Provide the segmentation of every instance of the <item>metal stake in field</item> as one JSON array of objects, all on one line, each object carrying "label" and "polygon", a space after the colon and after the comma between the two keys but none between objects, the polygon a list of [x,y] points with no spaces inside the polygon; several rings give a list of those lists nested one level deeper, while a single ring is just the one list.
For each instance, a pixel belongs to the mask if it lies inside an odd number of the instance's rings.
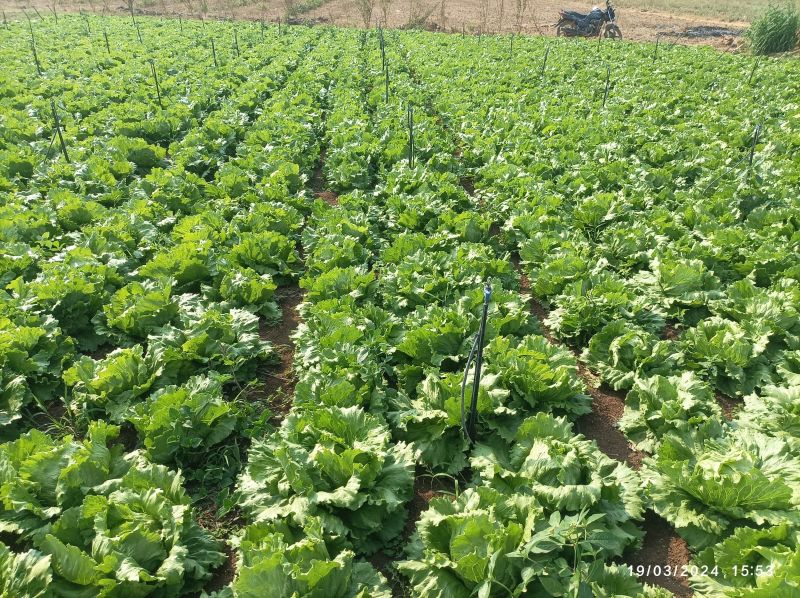
[{"label": "metal stake in field", "polygon": [[409,103],[407,110],[407,122],[409,133],[408,160],[409,168],[414,168],[414,131],[413,110],[413,106]]},{"label": "metal stake in field", "polygon": [[143,44],[143,40],[142,38],[140,29],[139,24],[138,22],[134,21],[134,22],[136,29],[139,42]]},{"label": "metal stake in field", "polygon": [[40,62],[39,62],[34,33],[30,19],[29,20],[29,26],[31,38],[31,44],[32,52],[38,75],[42,76],[42,71]]},{"label": "metal stake in field", "polygon": [[602,107],[605,108],[609,92],[610,84],[610,66],[607,66],[607,73],[605,89]]},{"label": "metal stake in field", "polygon": [[159,107],[163,110],[163,106],[161,96],[160,87],[153,59],[150,60],[151,71],[154,79],[157,96]]},{"label": "metal stake in field", "polygon": [[548,46],[547,45],[545,52],[542,65],[541,67],[540,78],[543,78],[545,74],[545,71],[550,51],[550,47]]},{"label": "metal stake in field", "polygon": [[753,164],[754,155],[756,147],[760,138],[762,128],[762,124],[758,124],[755,128],[753,135],[753,139],[749,156],[749,167],[751,168]]},{"label": "metal stake in field", "polygon": [[760,55],[756,60],[753,66],[750,76],[748,80],[748,85],[752,85],[753,78],[759,65],[760,59]]},{"label": "metal stake in field", "polygon": [[107,32],[104,28],[103,32],[106,48],[107,48],[107,52],[110,56],[110,46],[108,37]]},{"label": "metal stake in field", "polygon": [[[461,394],[461,410],[462,428],[471,446],[475,444],[478,411],[477,407],[479,397],[485,333],[488,316],[488,310],[492,294],[492,288],[488,281],[484,286],[482,315],[477,336],[470,351],[462,381]],[[467,379],[474,356],[475,367],[469,412],[465,418],[464,402]]]},{"label": "metal stake in field", "polygon": [[385,80],[385,102],[388,103],[389,101],[389,72],[388,65],[384,68]]},{"label": "metal stake in field", "polygon": [[238,57],[240,57],[240,51],[238,41],[238,37],[237,30],[234,26],[234,44],[237,56]]},{"label": "metal stake in field", "polygon": [[55,105],[54,99],[51,99],[51,107],[55,125],[57,135],[59,139],[61,150],[67,163],[71,163],[68,155],[66,145],[62,135],[60,121]]},{"label": "metal stake in field", "polygon": [[385,49],[385,41],[382,28],[379,27],[378,30],[379,47],[380,47],[382,63],[382,68],[384,71],[387,67],[387,63]]},{"label": "metal stake in field", "polygon": [[260,22],[260,34],[261,40],[263,43],[264,39],[264,23],[262,19]]},{"label": "metal stake in field", "polygon": [[218,68],[218,63],[215,48],[215,43],[213,38],[212,37],[211,42],[213,60],[215,68]]},{"label": "metal stake in field", "polygon": [[179,17],[179,26],[180,32],[182,35],[183,31],[182,18],[180,14]]},{"label": "metal stake in field", "polygon": [[657,34],[656,39],[656,43],[653,56],[653,64],[655,64],[657,57],[659,48],[660,38],[661,34]]}]

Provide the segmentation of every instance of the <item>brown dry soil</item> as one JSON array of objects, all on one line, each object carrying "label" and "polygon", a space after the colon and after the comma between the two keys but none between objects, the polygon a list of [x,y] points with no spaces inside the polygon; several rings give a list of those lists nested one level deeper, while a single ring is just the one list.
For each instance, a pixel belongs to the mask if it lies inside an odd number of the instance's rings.
[{"label": "brown dry soil", "polygon": [[691,555],[685,542],[676,535],[674,530],[668,522],[651,511],[647,511],[643,526],[646,532],[642,547],[625,558],[625,564],[633,568],[634,574],[638,566],[642,566],[646,570],[651,565],[651,574],[641,576],[640,580],[647,583],[663,587],[681,598],[691,596],[692,592],[685,577],[665,576],[657,576],[652,573],[654,566],[659,565],[663,571],[666,566],[671,571],[680,571],[689,562]]},{"label": "brown dry soil", "polygon": [[[440,10],[441,2],[430,0],[412,0],[408,2],[393,2],[386,19],[389,27],[407,27],[412,5],[417,14],[430,15],[424,24],[428,29],[452,32],[465,32],[510,33],[516,30],[513,2],[504,2],[502,24],[500,18],[500,0],[490,0],[487,22],[482,26],[482,0],[451,0],[445,4],[445,10],[443,19]],[[737,33],[746,28],[748,23],[687,14],[681,15],[658,11],[632,8],[617,9],[618,21],[624,39],[638,41],[655,41],[658,35],[679,34],[702,27],[731,29],[729,34],[716,36],[682,37],[679,43],[696,44],[708,44],[723,49],[734,49],[738,44]],[[585,13],[594,5],[602,2],[583,2],[572,0],[541,0],[533,4],[523,19],[521,32],[526,34],[555,35],[555,24],[558,20],[559,9],[572,10]],[[314,21],[342,25],[363,25],[354,12],[352,0],[331,0],[319,7],[306,13],[305,17]],[[376,14],[372,21],[383,20],[383,15]]]},{"label": "brown dry soil", "polygon": [[300,317],[297,307],[302,302],[304,291],[296,286],[291,286],[280,289],[276,292],[276,298],[281,308],[282,314],[282,320],[278,325],[270,327],[266,326],[262,323],[260,334],[261,339],[268,341],[272,344],[279,357],[279,362],[273,365],[269,365],[259,372],[264,382],[261,392],[267,397],[270,408],[275,414],[274,419],[281,421],[291,407],[296,379],[293,373],[294,343],[291,336],[296,329],[300,321]]},{"label": "brown dry soil", "polygon": [[[433,498],[444,496],[453,497],[457,491],[453,478],[435,477],[430,475],[418,466],[415,475],[412,498],[408,506],[408,516],[400,540],[404,546],[416,530],[416,524],[423,512],[427,510],[430,502]],[[370,563],[388,579],[394,598],[401,598],[406,595],[404,583],[394,568],[395,563],[405,557],[401,554],[390,555],[383,551],[379,551],[369,559]]]},{"label": "brown dry soil", "polygon": [[338,194],[327,189],[327,183],[324,176],[324,166],[327,154],[327,148],[323,147],[321,150],[319,160],[309,184],[314,196],[324,201],[328,204],[332,206],[338,205]]},{"label": "brown dry soil", "polygon": [[225,543],[222,550],[226,557],[225,561],[219,568],[215,570],[213,576],[204,589],[205,592],[210,593],[220,590],[232,582],[235,576],[236,568],[236,556],[234,550],[229,544]]},{"label": "brown dry soil", "polygon": [[743,407],[743,402],[729,397],[717,391],[715,395],[717,402],[721,408],[725,418],[730,421],[736,416],[736,412]]},{"label": "brown dry soil", "polygon": [[[484,0],[444,0],[445,11],[441,12],[442,0],[390,0],[385,17],[380,8],[380,2],[376,2],[369,26],[374,26],[379,22],[391,27],[408,27],[413,20],[421,27],[438,31],[478,33],[510,33],[518,30],[514,13],[516,3],[504,0],[488,0],[487,17],[484,22]],[[739,34],[749,23],[686,13],[682,14],[627,6],[617,9],[618,23],[626,40],[655,41],[657,37],[669,35],[665,40],[688,44],[705,44],[728,50],[735,50],[740,44]],[[302,4],[302,0],[281,2],[216,0],[133,0],[136,14],[155,16],[162,15],[201,18],[228,18],[271,21],[286,20],[285,4]],[[520,33],[553,36],[560,9],[588,12],[596,2],[575,0],[542,0],[531,4],[521,21]],[[323,0],[320,6],[292,17],[291,21],[348,26],[363,26],[364,22],[356,8],[354,0]],[[122,15],[129,15],[127,2],[119,0],[57,0],[57,12],[91,12]],[[52,0],[7,0],[5,9],[9,16],[20,14],[24,9],[31,14],[35,6],[44,18],[52,18]],[[674,37],[704,27],[728,30],[709,35]],[[719,13],[723,15],[725,11],[721,6]]]}]

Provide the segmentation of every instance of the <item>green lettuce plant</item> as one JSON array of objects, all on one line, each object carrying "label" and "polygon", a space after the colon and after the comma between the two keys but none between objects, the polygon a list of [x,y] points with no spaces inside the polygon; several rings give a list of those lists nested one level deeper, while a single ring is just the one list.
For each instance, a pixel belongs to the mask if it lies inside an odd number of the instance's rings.
[{"label": "green lettuce plant", "polygon": [[51,560],[52,581],[48,589],[55,595],[111,595],[142,596],[154,594],[172,596],[199,590],[224,558],[219,545],[194,519],[189,497],[183,492],[181,475],[151,462],[140,452],[124,453],[122,445],[115,443],[120,428],[101,422],[92,422],[87,439],[80,442],[69,437],[59,441],[33,429],[15,441],[0,446],[0,531],[11,533],[20,543],[29,544]]},{"label": "green lettuce plant", "polygon": [[233,539],[234,546],[238,549],[237,574],[231,586],[234,596],[241,598],[261,598],[268,592],[269,596],[277,598],[292,598],[300,595],[309,598],[390,598],[392,594],[384,578],[369,563],[356,560],[353,550],[343,549],[330,541],[323,530],[323,523],[318,517],[308,517],[302,527],[284,519],[249,525]]},{"label": "green lettuce plant", "polygon": [[673,525],[693,550],[701,550],[714,545],[729,535],[739,525],[800,525],[800,463],[785,442],[753,430],[733,429],[718,438],[667,435],[652,458],[646,459],[641,473],[652,508]]},{"label": "green lettuce plant", "polygon": [[403,443],[392,444],[389,430],[380,420],[357,407],[322,407],[290,414],[275,433],[260,441],[254,441],[250,449],[247,468],[239,478],[240,506],[258,523],[295,515],[301,522],[311,516],[320,516],[326,533],[348,539],[360,553],[370,554],[385,542],[397,536],[404,524],[406,503],[411,497],[415,457],[411,447]]},{"label": "green lettuce plant", "polygon": [[625,409],[618,425],[629,440],[641,451],[654,452],[665,435],[672,432],[701,434],[712,437],[721,434],[722,411],[717,403],[711,388],[691,372],[685,372],[680,376],[664,376],[658,375],[643,379],[637,378],[625,399]]}]

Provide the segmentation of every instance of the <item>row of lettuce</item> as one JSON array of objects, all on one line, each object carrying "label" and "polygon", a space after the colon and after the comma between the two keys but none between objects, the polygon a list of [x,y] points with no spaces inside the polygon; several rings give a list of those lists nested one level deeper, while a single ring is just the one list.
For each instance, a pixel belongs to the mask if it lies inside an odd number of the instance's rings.
[{"label": "row of lettuce", "polygon": [[[794,595],[798,592],[800,477],[798,414],[800,399],[800,297],[798,198],[798,105],[790,90],[800,81],[798,65],[770,60],[755,65],[742,57],[676,47],[654,64],[652,53],[641,46],[607,45],[593,48],[527,39],[510,59],[504,40],[452,45],[436,36],[418,35],[405,42],[409,62],[445,120],[457,134],[463,158],[473,176],[477,196],[497,211],[505,249],[517,252],[534,296],[550,312],[545,322],[556,339],[573,348],[605,385],[627,393],[620,429],[647,457],[640,472],[649,506],[669,521],[688,543],[698,567],[714,574],[692,576],[691,587],[701,596]],[[606,106],[595,67],[598,57],[613,70]],[[721,394],[736,400],[734,413],[723,414],[718,399]],[[762,125],[758,142],[752,143],[755,124]],[[432,52],[444,58],[434,66],[428,58]]]},{"label": "row of lettuce", "polygon": [[[319,158],[326,95],[340,50],[334,34],[322,37],[305,28],[265,32],[265,40],[242,47],[241,59],[215,69],[190,65],[197,54],[193,39],[150,19],[139,25],[166,38],[166,45],[143,52],[138,41],[120,42],[132,25],[120,19],[99,20],[119,46],[108,56],[95,39],[81,39],[82,19],[61,19],[58,24],[35,23],[36,33],[70,34],[76,43],[72,51],[61,50],[62,65],[50,64],[26,92],[10,84],[3,98],[12,124],[15,110],[30,107],[34,118],[53,90],[62,89],[76,111],[61,120],[72,163],[47,151],[14,125],[4,129],[4,168],[22,155],[32,167],[6,173],[3,189],[1,340],[3,445],[0,449],[0,530],[4,531],[0,575],[3,593],[16,596],[181,595],[200,592],[226,560],[223,543],[199,524],[193,503],[233,483],[250,437],[269,427],[263,387],[264,366],[276,360],[275,349],[262,336],[282,316],[274,297],[278,288],[296,283],[301,273],[300,232],[313,204],[305,187]],[[153,98],[119,104],[110,90],[117,81],[140,90],[139,70],[152,55],[160,66],[171,62],[174,80],[162,77],[163,110]],[[19,65],[3,76],[21,81],[31,75]],[[150,136],[155,122],[172,123],[164,137]],[[54,133],[51,121],[38,125],[37,139]],[[194,110],[181,127],[173,126],[187,108]],[[19,56],[14,39],[2,52]],[[192,87],[190,75],[206,84]],[[104,155],[124,147],[128,153]]]},{"label": "row of lettuce", "polygon": [[[246,28],[238,61],[228,51],[214,70],[207,42],[233,30],[220,24],[182,36],[176,23],[142,20],[143,45],[129,20],[101,20],[119,46],[107,52],[97,27],[84,36],[79,18],[34,25],[46,69],[32,92],[21,83],[32,77],[20,35],[2,47],[16,66],[3,74],[2,188],[2,388],[4,433],[0,529],[15,538],[3,551],[1,578],[9,593],[30,595],[181,594],[199,590],[223,561],[222,546],[196,523],[178,466],[194,484],[220,474],[225,485],[236,475],[248,435],[255,436],[235,494],[248,525],[231,539],[237,550],[237,578],[222,593],[261,596],[266,583],[279,595],[389,596],[387,581],[362,557],[400,550],[410,531],[405,519],[417,470],[457,477],[455,496],[436,497],[417,523],[398,569],[414,595],[449,596],[527,594],[657,595],[615,562],[640,542],[643,510],[650,506],[676,526],[702,563],[722,573],[692,578],[697,593],[716,596],[756,591],[791,596],[798,566],[797,511],[800,484],[795,417],[798,381],[795,164],[788,158],[797,142],[788,92],[797,73],[767,63],[757,77],[768,82],[745,97],[742,59],[673,49],[673,61],[653,67],[639,46],[600,47],[620,67],[605,111],[593,85],[594,46],[552,46],[543,76],[535,82],[544,42],[525,39],[510,59],[504,41],[388,33],[389,102],[374,33],[298,28]],[[570,422],[591,409],[573,352],[542,337],[510,258],[518,250],[535,295],[551,308],[548,327],[611,386],[628,391],[621,428],[638,448],[653,455],[637,473],[601,454],[596,445],[574,434]],[[260,334],[279,316],[273,292],[301,277],[306,294],[294,363],[299,376],[292,412],[274,432],[234,394],[246,396],[258,367],[275,355]],[[471,449],[461,433],[461,373],[479,321],[483,282],[494,284],[479,405],[478,443]],[[715,177],[747,151],[748,126],[761,115],[770,135],[748,177]],[[51,96],[65,99],[64,131],[73,165],[45,153],[53,130],[46,112]],[[126,104],[110,99],[118,82],[140,95],[153,56],[163,75],[163,110],[149,93]],[[309,200],[306,188],[324,148],[326,184],[342,194],[336,207]],[[66,408],[57,438],[30,429],[32,410],[53,414],[62,398]],[[717,391],[748,398],[731,423],[724,419],[714,398]],[[407,105],[414,106],[416,167],[407,163]],[[40,40],[68,31],[75,47],[48,53]],[[123,452],[124,431],[134,429],[139,450]],[[476,198],[463,190],[466,176],[475,177]],[[28,129],[26,106],[39,124]],[[166,38],[161,51],[146,42]]]},{"label": "row of lettuce", "polygon": [[[390,585],[362,557],[403,550],[406,554],[395,567],[410,593],[418,596],[591,595],[670,595],[665,591],[642,586],[616,559],[639,544],[644,509],[640,478],[632,469],[603,455],[595,444],[573,433],[571,420],[591,409],[571,353],[542,338],[509,258],[491,233],[492,214],[478,207],[462,186],[455,141],[430,107],[431,101],[406,69],[392,70],[389,102],[375,37],[360,35],[358,52],[346,49],[327,115],[326,180],[341,193],[336,206],[319,205],[302,233],[305,261],[303,320],[296,335],[295,368],[299,376],[292,409],[278,430],[253,443],[238,488],[240,503],[251,524],[245,529],[236,581],[224,593],[255,596],[266,579],[283,595],[326,596],[390,596]],[[471,449],[461,433],[459,386],[470,343],[479,326],[483,282],[490,278],[494,287],[487,337],[485,374],[479,396],[479,442]],[[460,476],[454,494],[435,497],[412,530],[406,521],[416,473]],[[407,103],[415,107],[416,167],[408,167]],[[400,65],[400,53],[389,46],[388,58]],[[471,470],[469,483],[458,474]]]}]

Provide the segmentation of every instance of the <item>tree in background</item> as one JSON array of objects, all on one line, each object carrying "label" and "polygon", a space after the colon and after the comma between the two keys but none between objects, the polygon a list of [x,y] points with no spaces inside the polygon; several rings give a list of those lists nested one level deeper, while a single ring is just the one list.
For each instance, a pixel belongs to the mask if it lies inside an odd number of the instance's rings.
[{"label": "tree in background", "polygon": [[529,4],[529,0],[515,0],[515,12],[514,16],[517,33],[520,33],[522,29],[522,24]]},{"label": "tree in background", "polygon": [[366,28],[370,27],[371,22],[376,0],[355,0],[356,8],[364,26]]},{"label": "tree in background", "polygon": [[498,33],[502,33],[503,29],[504,16],[505,8],[505,0],[499,0],[498,21],[498,27],[497,29]]},{"label": "tree in background", "polygon": [[442,31],[446,30],[446,8],[447,0],[440,0],[439,7],[439,26]]},{"label": "tree in background", "polygon": [[416,29],[424,28],[428,20],[434,12],[438,5],[435,3],[425,6],[422,0],[409,0],[409,14],[408,21],[406,25],[407,28]]},{"label": "tree in background", "polygon": [[389,13],[391,6],[392,0],[379,0],[379,4],[381,12],[382,24],[385,28],[388,24],[388,19]]},{"label": "tree in background", "polygon": [[486,34],[488,29],[489,7],[489,0],[480,0],[480,27],[479,34]]}]

